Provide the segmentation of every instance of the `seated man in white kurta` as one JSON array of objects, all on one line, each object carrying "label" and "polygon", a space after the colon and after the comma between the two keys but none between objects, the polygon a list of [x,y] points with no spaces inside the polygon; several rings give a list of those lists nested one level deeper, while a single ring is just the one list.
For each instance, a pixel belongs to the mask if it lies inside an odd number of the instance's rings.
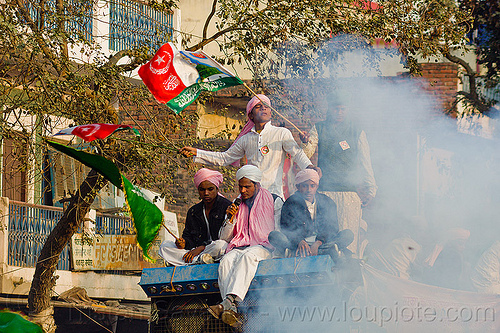
[{"label": "seated man in white kurta", "polygon": [[240,194],[242,202],[237,211],[235,204],[228,208],[228,214],[235,216],[234,223],[228,223],[221,228],[221,238],[229,242],[226,253],[220,262],[218,270],[218,280],[220,291],[223,301],[219,304],[210,306],[208,310],[213,316],[234,327],[240,327],[242,323],[237,310],[237,303],[244,299],[257,270],[259,262],[271,257],[272,247],[268,240],[268,234],[275,229],[275,201],[270,192],[260,186],[260,181],[263,173],[256,167],[251,165],[245,165],[237,171],[236,176],[238,181]]},{"label": "seated man in white kurta", "polygon": [[159,254],[169,264],[177,266],[195,263],[195,264],[212,263],[223,255],[227,246],[227,242],[218,239],[219,231],[223,223],[226,211],[231,202],[218,194],[219,187],[223,180],[222,174],[213,170],[202,168],[194,175],[194,182],[198,190],[201,202],[191,207],[187,213],[185,227],[182,237],[174,241],[165,241],[160,246]]}]

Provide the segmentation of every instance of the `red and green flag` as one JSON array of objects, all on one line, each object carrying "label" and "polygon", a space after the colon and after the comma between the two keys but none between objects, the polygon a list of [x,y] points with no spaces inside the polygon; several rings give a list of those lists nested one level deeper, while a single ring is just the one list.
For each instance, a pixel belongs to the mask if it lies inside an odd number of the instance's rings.
[{"label": "red and green flag", "polygon": [[244,84],[241,80],[220,64],[202,51],[193,52],[185,51],[179,51],[173,43],[169,42],[161,47],[150,61],[139,68],[139,75],[145,84],[159,103],[166,103],[174,112],[178,114],[194,101],[199,96],[202,91],[217,91],[221,89],[241,84]]},{"label": "red and green flag", "polygon": [[102,156],[82,151],[54,142],[46,140],[48,144],[57,150],[77,160],[87,166],[94,169],[114,185],[123,190],[125,193],[126,202],[132,215],[136,232],[137,242],[141,248],[146,259],[153,261],[153,259],[149,256],[148,251],[157,236],[163,222],[163,215],[161,211],[139,188],[135,186],[125,177],[120,172],[115,164]]},{"label": "red and green flag", "polygon": [[62,130],[54,135],[75,135],[79,137],[88,142],[98,139],[104,139],[115,132],[120,130],[124,130],[129,129],[133,131],[136,136],[140,136],[139,131],[129,125],[123,125],[100,123],[93,124],[88,124],[77,126],[67,128]]}]

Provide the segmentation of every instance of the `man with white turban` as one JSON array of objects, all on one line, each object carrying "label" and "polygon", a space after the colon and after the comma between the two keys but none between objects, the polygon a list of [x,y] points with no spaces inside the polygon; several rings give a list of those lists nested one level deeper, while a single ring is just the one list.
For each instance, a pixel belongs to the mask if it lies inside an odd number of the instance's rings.
[{"label": "man with white turban", "polygon": [[248,121],[229,149],[224,152],[214,152],[188,147],[183,147],[180,152],[187,157],[195,156],[194,161],[200,163],[225,166],[238,163],[240,159],[246,156],[247,164],[257,166],[263,173],[262,179],[260,183],[262,187],[283,198],[283,168],[287,152],[301,170],[308,168],[316,169],[294,139],[291,132],[287,128],[273,126],[270,122],[272,113],[270,100],[266,95],[258,94],[249,101],[246,107]]},{"label": "man with white turban", "polygon": [[[343,250],[344,254],[352,254],[345,247],[352,242],[353,236],[351,230],[344,230],[339,233],[339,227],[337,217],[336,204],[328,196],[316,192],[318,188],[320,177],[316,171],[311,169],[306,169],[297,173],[295,180],[297,191],[285,201],[281,213],[281,231],[273,231],[269,237],[270,243],[274,246],[282,253],[285,248],[290,249],[297,256],[302,257],[321,254],[331,254],[336,260],[338,256],[338,250]],[[338,249],[335,249],[335,243]]]},{"label": "man with white turban", "polygon": [[223,181],[223,177],[220,172],[204,168],[202,168],[195,174],[194,179],[195,186],[197,187],[201,202],[189,208],[186,218],[185,227],[182,236],[174,242],[169,240],[165,241],[160,245],[159,254],[168,263],[176,266],[192,264],[212,263],[223,255],[227,246],[227,242],[218,239],[219,232],[224,220],[226,211],[231,202],[220,195],[218,191],[220,185]]},{"label": "man with white turban", "polygon": [[245,165],[237,171],[236,176],[238,181],[241,203],[238,210],[234,204],[227,209],[228,215],[234,216],[234,221],[228,222],[221,230],[221,238],[229,242],[225,254],[220,263],[218,270],[218,280],[220,291],[223,301],[218,304],[210,306],[208,310],[213,316],[234,327],[239,327],[242,323],[237,310],[237,303],[244,299],[257,270],[259,262],[271,257],[272,247],[268,240],[269,233],[274,230],[275,225],[274,216],[274,209],[275,205],[273,197],[270,192],[261,187],[262,172],[254,165]]}]

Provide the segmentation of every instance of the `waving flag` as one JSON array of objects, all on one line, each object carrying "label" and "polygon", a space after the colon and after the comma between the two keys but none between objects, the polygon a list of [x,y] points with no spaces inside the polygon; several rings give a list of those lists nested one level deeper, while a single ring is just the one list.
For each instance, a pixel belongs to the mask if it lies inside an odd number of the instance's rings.
[{"label": "waving flag", "polygon": [[242,81],[219,63],[207,55],[202,51],[193,52],[177,50],[174,44],[169,42],[161,47],[150,61],[142,66],[138,72],[140,77],[159,103],[165,103],[178,114],[194,101],[200,94],[203,90],[210,91],[217,91],[221,89],[244,83]]},{"label": "waving flag", "polygon": [[94,124],[89,124],[77,126],[72,127],[64,129],[54,135],[75,135],[81,138],[86,141],[92,141],[98,139],[105,139],[110,135],[118,130],[130,129],[137,135],[135,136],[140,136],[139,132],[135,129],[128,125],[122,125],[99,123]]},{"label": "waving flag", "polygon": [[153,261],[148,254],[148,250],[157,236],[163,221],[163,214],[159,208],[137,187],[122,175],[123,182],[126,201],[132,215],[137,236],[137,242],[143,250],[143,254],[148,260]]},{"label": "waving flag", "polygon": [[124,190],[126,197],[126,202],[130,210],[136,231],[137,242],[141,248],[146,259],[153,261],[149,255],[148,251],[157,235],[163,222],[163,215],[160,209],[137,187],[122,175],[114,163],[102,156],[77,150],[73,148],[53,142],[47,141],[52,147],[65,154],[92,168],[98,172],[113,184],[119,188]]}]

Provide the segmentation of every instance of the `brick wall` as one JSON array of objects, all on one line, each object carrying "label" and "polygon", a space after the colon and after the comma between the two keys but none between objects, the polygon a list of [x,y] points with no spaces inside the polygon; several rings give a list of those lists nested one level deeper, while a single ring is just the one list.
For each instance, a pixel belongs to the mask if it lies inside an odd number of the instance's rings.
[{"label": "brick wall", "polygon": [[423,88],[431,94],[435,99],[437,103],[437,110],[447,113],[454,117],[457,115],[457,109],[454,102],[457,91],[458,81],[458,65],[453,63],[422,63],[421,65],[422,80],[424,83]]}]

